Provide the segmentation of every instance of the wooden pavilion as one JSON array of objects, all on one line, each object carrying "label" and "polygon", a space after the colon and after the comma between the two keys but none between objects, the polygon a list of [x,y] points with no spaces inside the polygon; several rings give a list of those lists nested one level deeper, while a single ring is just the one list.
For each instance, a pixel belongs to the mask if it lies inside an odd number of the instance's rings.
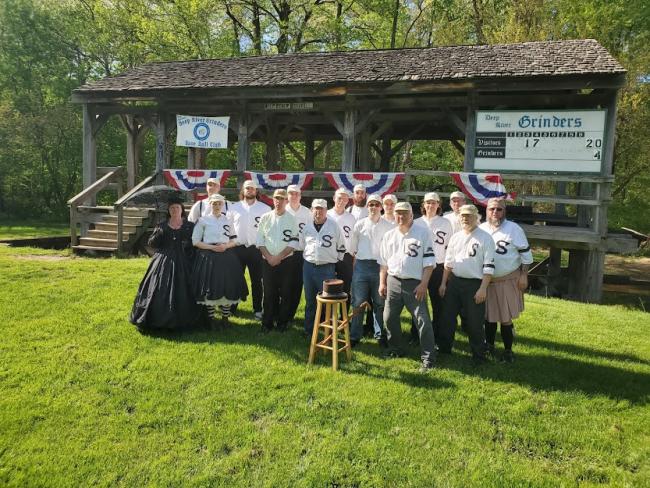
[{"label": "wooden pavilion", "polygon": [[[125,176],[127,190],[148,183],[153,177],[140,181],[138,166],[146,131],[155,132],[157,173],[170,166],[169,138],[175,128],[175,115],[230,116],[229,144],[237,147],[236,171],[245,171],[249,162],[251,142],[265,142],[266,170],[278,170],[280,142],[309,170],[314,168],[314,159],[329,141],[342,141],[342,171],[388,171],[391,158],[410,140],[449,140],[464,156],[464,171],[475,171],[477,110],[606,110],[601,171],[584,175],[569,171],[502,174],[506,179],[557,182],[558,191],[551,195],[526,195],[524,201],[578,206],[574,226],[525,225],[531,242],[553,248],[547,274],[559,273],[559,249],[571,251],[568,295],[588,302],[601,299],[604,253],[622,245],[607,233],[607,207],[613,175],[613,157],[617,94],[625,80],[625,69],[594,39],[509,44],[343,52],[289,54],[240,58],[149,63],[80,87],[73,92],[72,101],[83,105],[83,192],[70,201],[73,244],[82,249],[95,247],[117,224],[117,235],[103,244],[109,250],[121,250],[129,232],[136,236],[144,222],[124,213],[122,197],[115,203],[113,221],[98,219],[94,196],[99,190]],[[97,138],[108,117],[120,116],[127,136],[126,168],[98,168],[96,154]],[[188,168],[203,168],[204,150],[188,149]],[[402,197],[417,196],[424,192],[411,191],[408,177],[423,173],[442,176],[444,172],[409,171]],[[578,188],[575,195],[564,195],[567,182]],[[82,242],[78,245],[76,225],[81,224]],[[295,141],[304,142],[304,152],[297,149]]]}]

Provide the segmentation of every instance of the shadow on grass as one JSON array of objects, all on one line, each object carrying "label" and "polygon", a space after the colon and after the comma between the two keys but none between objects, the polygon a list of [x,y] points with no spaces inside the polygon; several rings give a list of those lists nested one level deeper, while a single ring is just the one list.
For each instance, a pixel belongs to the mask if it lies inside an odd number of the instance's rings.
[{"label": "shadow on grass", "polygon": [[[549,391],[579,392],[589,395],[601,395],[634,403],[646,403],[650,394],[650,375],[596,363],[603,358],[649,364],[645,360],[623,354],[602,352],[583,347],[518,336],[518,343],[547,349],[549,354],[534,354],[519,352],[515,364],[490,363],[477,368],[471,365],[468,345],[465,336],[458,335],[453,355],[440,355],[438,365],[440,369],[454,370],[463,374],[477,376],[495,381],[520,384],[538,390]],[[264,334],[252,314],[244,312],[238,315],[237,322],[227,330],[214,332],[206,329],[200,329],[186,333],[148,334],[163,339],[177,342],[212,343],[240,345],[254,345],[277,353],[298,364],[307,364],[309,340],[301,334],[301,327],[295,326],[283,333],[275,331]],[[434,371],[424,375],[416,372],[420,350],[416,347],[409,347],[404,349],[413,361],[413,372],[394,366],[393,359],[379,365],[367,362],[357,353],[351,364],[341,358],[341,371],[346,374],[356,374],[383,380],[399,381],[414,387],[437,388],[446,388],[454,386],[451,382],[440,380]],[[380,356],[382,351],[378,346],[372,343],[363,343],[354,351],[373,356]],[[560,357],[552,354],[559,350],[571,354],[587,356],[594,360]],[[317,367],[331,368],[330,358],[317,357]]]}]

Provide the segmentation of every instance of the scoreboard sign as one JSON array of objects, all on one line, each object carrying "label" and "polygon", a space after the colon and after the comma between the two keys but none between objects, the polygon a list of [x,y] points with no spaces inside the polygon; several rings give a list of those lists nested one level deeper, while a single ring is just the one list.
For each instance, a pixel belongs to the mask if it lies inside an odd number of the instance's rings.
[{"label": "scoreboard sign", "polygon": [[476,134],[474,156],[474,170],[484,170],[504,172],[547,172],[600,173],[602,165],[606,110],[578,110],[576,111],[476,111]]}]

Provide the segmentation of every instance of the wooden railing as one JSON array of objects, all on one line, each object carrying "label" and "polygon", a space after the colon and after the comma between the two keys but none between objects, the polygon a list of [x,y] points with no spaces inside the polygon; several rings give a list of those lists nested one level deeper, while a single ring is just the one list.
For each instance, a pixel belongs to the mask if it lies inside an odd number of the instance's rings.
[{"label": "wooden railing", "polygon": [[118,183],[118,195],[120,195],[122,190],[123,185],[124,171],[123,167],[115,167],[106,172],[107,173],[90,186],[82,191],[67,202],[70,207],[70,226],[71,246],[78,245],[77,225],[81,224],[83,233],[83,225],[94,222],[93,220],[81,215],[80,210],[87,210],[95,208],[100,209],[102,208],[92,205],[97,194],[114,183]]},{"label": "wooden railing", "polygon": [[156,172],[143,180],[115,202],[113,207],[117,215],[117,253],[120,254],[123,249],[123,244],[122,240],[123,234],[123,228],[124,206],[131,197],[139,191],[143,189],[156,180],[158,173]]}]

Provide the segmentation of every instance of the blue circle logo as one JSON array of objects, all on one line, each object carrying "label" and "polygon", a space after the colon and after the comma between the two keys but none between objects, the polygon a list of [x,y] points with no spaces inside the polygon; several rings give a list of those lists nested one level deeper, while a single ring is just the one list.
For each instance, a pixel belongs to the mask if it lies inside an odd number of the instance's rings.
[{"label": "blue circle logo", "polygon": [[210,130],[209,126],[205,123],[202,122],[195,125],[193,132],[194,135],[197,140],[202,141],[206,140],[209,136],[210,134]]}]

